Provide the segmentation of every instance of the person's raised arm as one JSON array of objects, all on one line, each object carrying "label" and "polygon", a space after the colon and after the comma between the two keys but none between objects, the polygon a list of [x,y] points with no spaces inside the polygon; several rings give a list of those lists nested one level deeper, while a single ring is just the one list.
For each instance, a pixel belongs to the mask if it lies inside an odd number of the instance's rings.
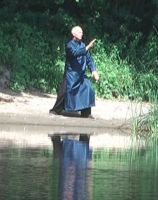
[{"label": "person's raised arm", "polygon": [[97,39],[93,39],[86,47],[86,51],[93,47],[96,40]]}]

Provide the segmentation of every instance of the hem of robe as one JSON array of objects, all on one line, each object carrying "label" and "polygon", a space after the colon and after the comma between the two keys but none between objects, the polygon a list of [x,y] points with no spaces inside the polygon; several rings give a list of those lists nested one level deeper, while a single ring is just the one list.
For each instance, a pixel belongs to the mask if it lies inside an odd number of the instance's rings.
[{"label": "hem of robe", "polygon": [[77,111],[81,111],[81,110],[93,107],[95,107],[95,103],[91,104],[87,105],[89,106],[83,106],[79,108],[69,108],[65,106],[65,111],[71,111],[69,112]]}]

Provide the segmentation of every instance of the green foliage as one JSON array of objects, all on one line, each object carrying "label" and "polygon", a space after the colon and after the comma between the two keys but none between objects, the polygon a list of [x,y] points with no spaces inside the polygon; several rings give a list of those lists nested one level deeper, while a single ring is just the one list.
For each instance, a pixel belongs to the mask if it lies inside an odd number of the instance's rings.
[{"label": "green foliage", "polygon": [[151,108],[150,106],[150,111],[146,114],[142,116],[138,117],[137,122],[134,127],[135,128],[135,132],[137,137],[142,137],[150,141],[150,138],[156,139],[157,141],[158,137],[157,133],[158,127],[158,111],[157,102],[158,104],[157,93],[154,98],[153,96],[154,99],[151,100],[152,104]]},{"label": "green foliage", "polygon": [[33,28],[25,24],[19,23],[14,23],[10,24],[6,23],[1,25],[1,30],[3,30],[0,35],[4,35],[3,40],[0,38],[1,45],[0,48],[0,58],[1,58],[0,62],[4,64],[8,64],[12,71],[12,89],[17,90],[22,90],[34,88],[44,91],[50,92],[55,90],[57,88],[58,82],[62,73],[64,63],[60,60],[59,62],[59,55],[61,60],[62,58],[61,50],[60,50],[58,42],[54,43],[48,43],[47,39],[47,35],[39,31],[35,28]]},{"label": "green foliage", "polygon": [[64,67],[65,54],[64,50],[65,42],[69,39],[71,27],[77,24],[82,25],[86,37],[84,41],[88,41],[96,36],[98,42],[93,50],[93,55],[97,65],[101,78],[98,84],[94,84],[98,95],[105,98],[119,98],[149,100],[156,94],[158,82],[158,61],[157,57],[158,53],[158,21],[157,14],[158,5],[156,0],[148,1],[133,1],[127,2],[123,0],[118,1],[102,0],[93,1],[87,0],[66,1],[48,0],[27,1],[21,0],[14,1],[9,0],[0,2],[0,63],[10,68],[12,72],[12,83],[11,88],[17,90],[36,89],[47,92],[55,92],[62,78]]},{"label": "green foliage", "polygon": [[142,57],[143,59],[139,62],[141,66],[142,70],[144,66],[145,71],[146,70],[151,70],[156,72],[157,74],[158,70],[158,57],[157,59],[158,51],[158,35],[156,35],[152,33],[149,37],[146,43],[144,48]]},{"label": "green foliage", "polygon": [[104,48],[104,44],[100,41],[98,41],[96,48],[95,58],[98,68],[100,76],[100,81],[97,86],[98,95],[99,95],[105,98],[110,98],[114,97],[116,98],[129,97],[131,92],[130,90],[132,86],[133,81],[132,80],[132,73],[130,69],[130,68],[125,61],[121,60],[118,50],[116,46],[113,47],[110,54],[107,54],[107,53]]}]

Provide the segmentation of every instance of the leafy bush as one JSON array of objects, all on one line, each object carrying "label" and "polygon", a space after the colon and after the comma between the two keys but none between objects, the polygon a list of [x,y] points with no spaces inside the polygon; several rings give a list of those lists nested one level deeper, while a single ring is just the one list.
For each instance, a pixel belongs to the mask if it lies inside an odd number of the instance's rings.
[{"label": "leafy bush", "polygon": [[[156,13],[157,5],[156,0],[145,1],[143,5],[140,1],[136,4],[133,0],[129,3],[124,1],[112,1],[108,0],[104,1],[74,1],[70,3],[69,1],[52,1],[48,0],[44,1],[30,1],[18,0],[15,2],[9,0],[0,2],[0,64],[7,65],[12,72],[12,81],[11,88],[17,90],[36,89],[47,92],[55,92],[62,78],[64,67],[65,54],[64,50],[65,42],[69,35],[72,26],[79,24],[83,27],[87,39],[95,37],[100,39],[93,50],[93,55],[98,67],[101,78],[98,84],[94,84],[98,95],[105,98],[117,98],[149,100],[157,93],[158,73],[158,61],[157,57],[158,53],[158,33],[157,29],[158,25],[158,19]],[[141,4],[141,10],[138,9]]]},{"label": "leafy bush", "polygon": [[99,96],[101,96],[105,98],[123,98],[121,97],[129,98],[131,94],[132,90],[131,91],[133,81],[132,78],[132,72],[129,65],[124,61],[120,58],[118,50],[116,46],[113,47],[110,54],[107,54],[106,49],[105,51],[104,44],[100,41],[99,40],[95,49],[96,52],[94,56],[96,63],[97,64],[100,76],[100,80],[97,86],[96,85],[97,91]]},{"label": "leafy bush", "polygon": [[[19,23],[12,23],[10,24],[6,23],[1,25],[0,40],[0,62],[4,64],[8,64],[12,71],[12,89],[17,90],[23,90],[27,89],[34,88],[44,91],[50,92],[56,90],[60,77],[62,76],[63,66],[61,49],[59,48],[59,44],[53,39],[51,45],[47,40],[47,35],[39,31],[35,28],[33,28],[25,24]],[[3,40],[1,39],[4,34]],[[57,39],[57,36],[53,37]]]}]

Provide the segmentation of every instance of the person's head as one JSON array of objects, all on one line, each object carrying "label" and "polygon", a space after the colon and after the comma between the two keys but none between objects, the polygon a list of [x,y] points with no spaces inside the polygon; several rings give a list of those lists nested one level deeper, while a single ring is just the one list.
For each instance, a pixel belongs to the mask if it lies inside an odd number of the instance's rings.
[{"label": "person's head", "polygon": [[71,33],[74,39],[78,40],[82,40],[83,35],[83,31],[81,27],[80,26],[76,26],[72,28]]}]

